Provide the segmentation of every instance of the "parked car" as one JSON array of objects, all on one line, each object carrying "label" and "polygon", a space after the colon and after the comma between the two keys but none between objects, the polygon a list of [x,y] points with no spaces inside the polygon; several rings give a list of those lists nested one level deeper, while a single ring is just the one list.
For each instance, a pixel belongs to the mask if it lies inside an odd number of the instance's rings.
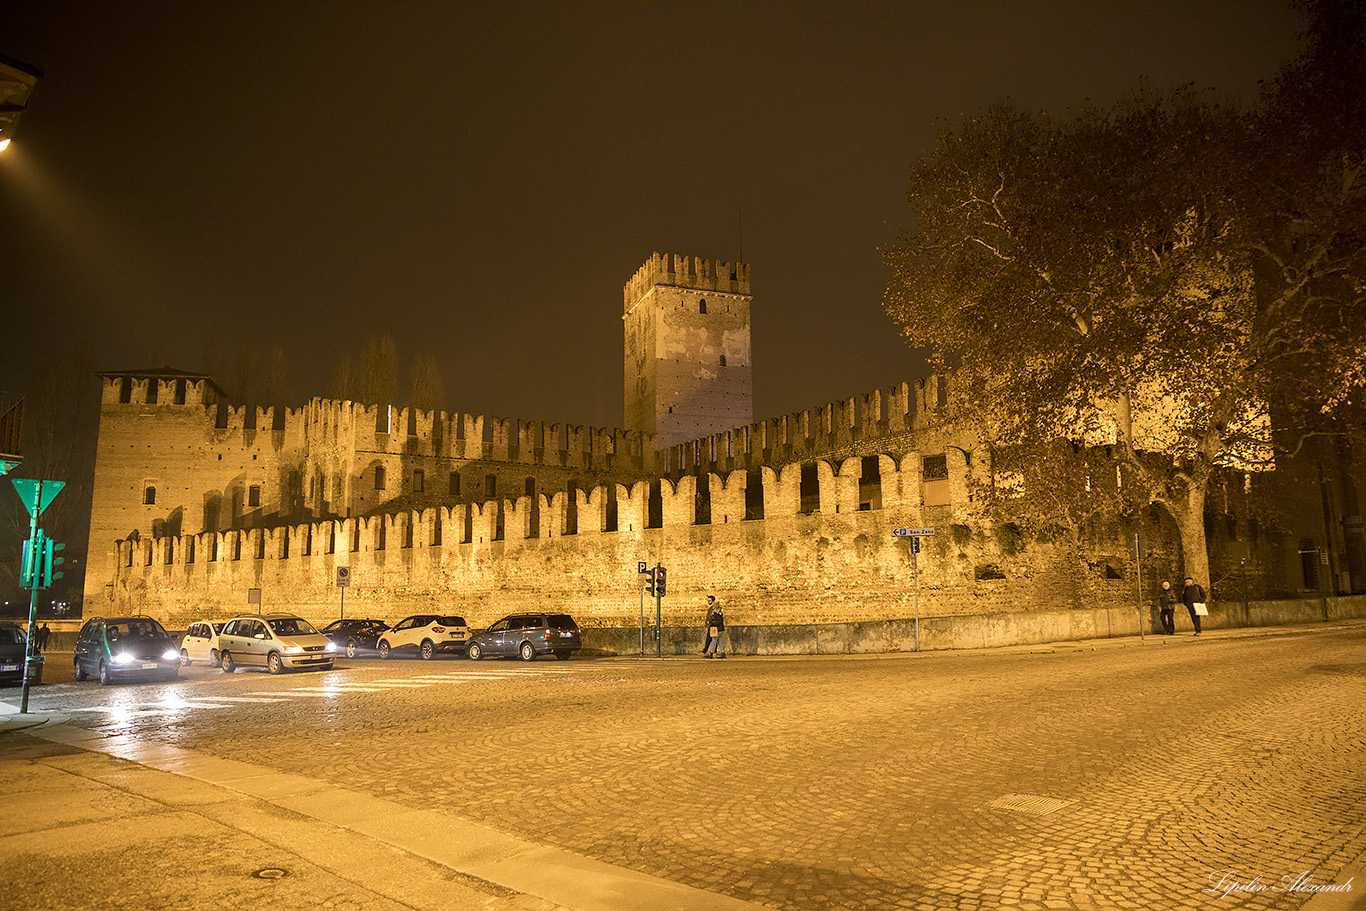
[{"label": "parked car", "polygon": [[7,682],[22,683],[24,671],[24,662],[26,657],[27,639],[23,627],[10,622],[0,622],[0,681]]},{"label": "parked car", "polygon": [[212,666],[217,668],[220,664],[218,638],[225,624],[223,622],[197,621],[190,624],[182,638],[180,651],[182,666],[188,666],[195,661],[207,662]]},{"label": "parked car", "polygon": [[577,623],[567,614],[515,614],[501,619],[485,630],[474,635],[468,647],[468,656],[475,661],[487,657],[520,656],[525,662],[543,654],[553,654],[560,660],[569,658],[572,652],[581,648],[581,634]]},{"label": "parked car", "polygon": [[145,616],[104,618],[94,617],[85,623],[78,634],[73,657],[76,680],[82,681],[92,674],[98,675],[102,685],[109,685],[118,679],[145,678],[176,679],[179,674],[181,656],[172,638],[157,620]]},{"label": "parked car", "polygon": [[411,650],[424,659],[430,659],[440,652],[465,652],[471,635],[464,619],[458,616],[414,615],[400,621],[380,636],[378,643],[378,651],[381,658],[389,658],[394,652]]},{"label": "parked car", "polygon": [[346,657],[353,658],[362,652],[372,652],[376,649],[379,636],[390,628],[383,620],[371,619],[339,619],[323,627],[322,634],[335,644],[339,650],[344,650]]},{"label": "parked car", "polygon": [[305,620],[292,614],[273,613],[266,615],[247,615],[228,620],[219,636],[219,650],[222,671],[232,674],[238,666],[264,666],[273,674],[300,667],[314,667],[324,670],[332,669],[337,647]]}]

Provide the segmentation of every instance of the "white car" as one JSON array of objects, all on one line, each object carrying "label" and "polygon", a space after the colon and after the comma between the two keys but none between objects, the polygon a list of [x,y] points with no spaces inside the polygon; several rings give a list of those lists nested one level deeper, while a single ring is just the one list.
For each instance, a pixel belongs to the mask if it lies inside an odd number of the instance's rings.
[{"label": "white car", "polygon": [[222,671],[232,674],[238,666],[263,665],[274,675],[287,669],[309,667],[331,670],[337,648],[305,620],[295,615],[275,613],[264,615],[247,615],[229,620],[218,637]]},{"label": "white car", "polygon": [[188,666],[197,661],[207,662],[212,666],[217,668],[220,664],[219,645],[218,638],[224,626],[223,622],[197,621],[189,625],[182,639],[180,653],[182,666]]},{"label": "white car", "polygon": [[377,645],[379,656],[387,660],[395,650],[411,650],[424,659],[431,659],[439,652],[447,651],[464,653],[471,635],[464,619],[457,616],[413,615],[399,622],[380,636]]}]

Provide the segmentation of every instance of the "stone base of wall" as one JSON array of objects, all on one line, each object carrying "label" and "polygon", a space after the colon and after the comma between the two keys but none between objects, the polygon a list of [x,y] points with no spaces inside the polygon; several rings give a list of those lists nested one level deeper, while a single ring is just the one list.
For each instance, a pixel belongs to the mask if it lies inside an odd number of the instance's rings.
[{"label": "stone base of wall", "polygon": [[[1137,608],[1003,613],[970,616],[923,618],[919,624],[919,651],[974,649],[1139,635],[1142,619]],[[916,622],[910,619],[882,621],[777,626],[737,625],[727,627],[725,645],[728,653],[743,655],[812,655],[916,651]],[[1210,603],[1210,615],[1202,620],[1203,629],[1266,627],[1366,618],[1366,595],[1279,601]],[[583,628],[585,653],[600,655],[641,655],[641,636],[639,628]],[[706,630],[665,626],[660,651],[667,656],[701,654]],[[1184,606],[1178,605],[1175,617],[1177,632],[1189,632],[1192,624]],[[1161,628],[1156,608],[1150,609],[1145,634],[1160,634]],[[646,628],[645,655],[654,655],[657,647]]]}]

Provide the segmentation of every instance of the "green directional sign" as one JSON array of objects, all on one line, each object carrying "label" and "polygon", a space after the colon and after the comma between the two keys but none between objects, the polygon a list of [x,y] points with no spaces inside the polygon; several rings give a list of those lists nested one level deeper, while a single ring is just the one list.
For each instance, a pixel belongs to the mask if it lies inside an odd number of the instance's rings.
[{"label": "green directional sign", "polygon": [[12,482],[19,496],[24,503],[30,515],[35,518],[42,514],[55,497],[65,486],[65,482],[50,480],[16,479]]}]

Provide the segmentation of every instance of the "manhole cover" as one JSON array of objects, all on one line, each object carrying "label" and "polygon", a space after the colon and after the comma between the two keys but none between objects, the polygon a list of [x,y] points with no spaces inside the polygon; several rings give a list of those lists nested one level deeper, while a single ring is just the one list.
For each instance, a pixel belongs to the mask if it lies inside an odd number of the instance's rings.
[{"label": "manhole cover", "polygon": [[1065,800],[1043,796],[1022,794],[1008,794],[993,801],[989,804],[990,808],[1009,810],[1035,816],[1045,816],[1076,802],[1072,800]]},{"label": "manhole cover", "polygon": [[280,868],[265,868],[254,872],[251,875],[256,878],[265,879],[280,879],[289,875],[287,870]]}]

